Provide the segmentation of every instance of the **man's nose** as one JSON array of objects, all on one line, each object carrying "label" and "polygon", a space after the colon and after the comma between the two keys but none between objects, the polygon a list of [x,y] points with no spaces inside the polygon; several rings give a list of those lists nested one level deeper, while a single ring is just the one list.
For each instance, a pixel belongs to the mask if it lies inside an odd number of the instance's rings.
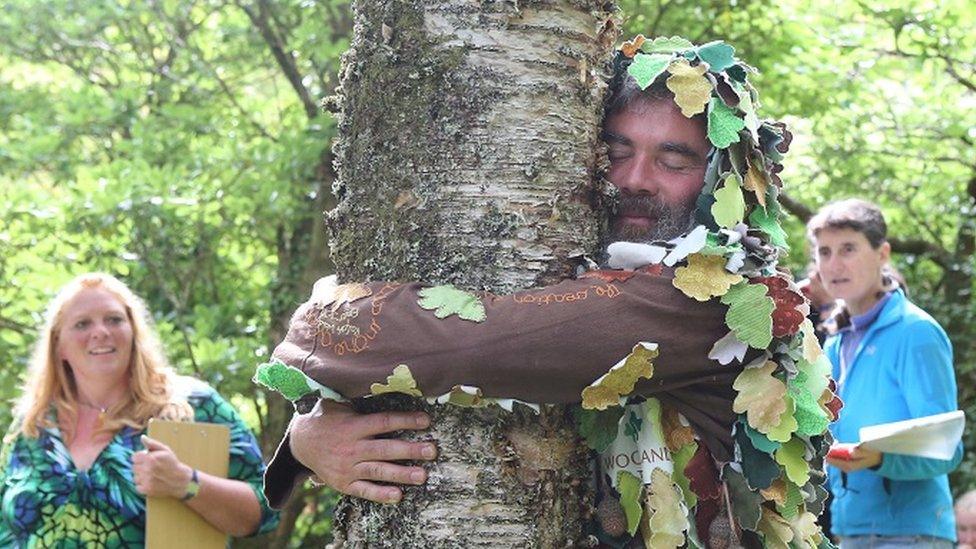
[{"label": "man's nose", "polygon": [[653,169],[652,162],[650,158],[638,155],[633,158],[630,164],[617,180],[612,182],[623,192],[635,195],[642,194],[656,196],[660,189],[660,184]]}]

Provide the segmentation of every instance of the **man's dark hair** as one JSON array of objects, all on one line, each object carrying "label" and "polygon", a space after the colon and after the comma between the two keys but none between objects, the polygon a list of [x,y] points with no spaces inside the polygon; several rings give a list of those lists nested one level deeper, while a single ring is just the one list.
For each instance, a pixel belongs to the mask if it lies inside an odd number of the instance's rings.
[{"label": "man's dark hair", "polygon": [[655,102],[665,100],[674,101],[674,94],[666,86],[665,78],[660,78],[645,89],[641,90],[635,79],[629,75],[625,69],[619,69],[611,81],[604,114],[605,119],[622,111],[639,99]]},{"label": "man's dark hair", "polygon": [[[639,100],[655,103],[662,101],[674,102],[675,98],[674,94],[667,86],[667,72],[660,76],[650,85],[646,89],[641,90],[635,79],[628,74],[625,66],[618,66],[610,83],[604,110],[604,120],[624,110]],[[692,116],[692,119],[704,125],[707,124],[705,112]]]}]

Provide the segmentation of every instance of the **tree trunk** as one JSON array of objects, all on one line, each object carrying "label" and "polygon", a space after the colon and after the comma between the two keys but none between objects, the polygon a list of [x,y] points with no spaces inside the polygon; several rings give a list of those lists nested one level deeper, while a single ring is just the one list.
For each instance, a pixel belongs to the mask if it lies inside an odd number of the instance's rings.
[{"label": "tree trunk", "polygon": [[[338,206],[330,216],[333,256],[341,280],[414,279],[502,293],[553,281],[573,271],[574,258],[596,250],[603,222],[590,200],[599,186],[594,184],[606,62],[617,31],[609,3],[583,0],[538,1],[372,0],[354,4],[354,37],[345,62],[338,106],[339,140],[334,148],[339,164]],[[340,502],[335,527],[337,547],[556,547],[577,545],[588,506],[586,456],[562,407],[547,408],[539,415],[517,405],[515,414],[499,410],[430,407],[434,428],[421,436],[436,440],[441,452],[424,487],[406,489],[405,501],[393,507],[349,499]],[[369,407],[417,407],[410,399],[394,396],[365,402]]]}]

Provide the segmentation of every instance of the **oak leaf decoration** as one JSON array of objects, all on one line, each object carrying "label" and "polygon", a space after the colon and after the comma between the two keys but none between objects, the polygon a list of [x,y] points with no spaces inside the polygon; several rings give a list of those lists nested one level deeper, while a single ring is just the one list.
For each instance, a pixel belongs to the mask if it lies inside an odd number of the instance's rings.
[{"label": "oak leaf decoration", "polygon": [[653,367],[652,360],[658,356],[658,344],[641,342],[634,346],[631,353],[612,367],[608,372],[596,380],[582,391],[582,405],[584,409],[593,409],[604,410],[609,407],[619,405],[621,397],[631,393],[638,379],[643,378],[650,378],[653,374]]},{"label": "oak leaf decoration", "polygon": [[360,283],[347,283],[336,287],[331,297],[331,301],[322,303],[322,307],[331,305],[332,310],[334,311],[344,304],[351,303],[355,301],[372,295],[372,290],[366,284]]},{"label": "oak leaf decoration", "polygon": [[755,368],[749,368],[742,371],[733,383],[733,387],[738,393],[733,402],[733,411],[746,414],[749,425],[762,433],[766,433],[780,424],[783,413],[787,410],[785,400],[787,389],[786,384],[772,375],[778,365],[772,361],[767,361],[763,366]]},{"label": "oak leaf decoration", "polygon": [[433,310],[436,317],[442,319],[455,314],[461,319],[482,323],[486,318],[485,307],[477,295],[456,288],[450,285],[442,285],[434,287],[423,288],[417,293],[421,299],[417,302],[422,309]]},{"label": "oak leaf decoration", "polygon": [[422,392],[418,388],[416,383],[408,366],[402,363],[396,367],[391,374],[387,377],[386,384],[374,383],[370,386],[370,390],[371,394],[376,395],[391,393],[400,393],[415,396],[422,396]]},{"label": "oak leaf decoration", "polygon": [[680,108],[683,115],[689,118],[704,112],[712,92],[712,86],[708,79],[704,76],[708,66],[701,64],[692,67],[687,59],[680,57],[671,62],[667,69],[670,75],[666,82],[666,86],[674,95],[674,101]]},{"label": "oak leaf decoration", "polygon": [[686,295],[698,301],[707,301],[714,297],[724,295],[732,285],[739,283],[743,279],[741,275],[729,273],[725,268],[726,260],[723,256],[698,254],[689,255],[687,265],[676,269],[672,284]]},{"label": "oak leaf decoration", "polygon": [[672,549],[682,546],[685,541],[685,533],[689,527],[686,513],[683,507],[680,488],[675,485],[669,475],[660,468],[655,468],[651,475],[651,481],[648,487],[644,505],[645,521],[642,521],[642,535],[646,547],[654,549]]},{"label": "oak leaf decoration", "polygon": [[626,57],[633,58],[638,51],[640,50],[646,39],[643,34],[639,34],[631,40],[626,41],[620,46],[620,50]]}]

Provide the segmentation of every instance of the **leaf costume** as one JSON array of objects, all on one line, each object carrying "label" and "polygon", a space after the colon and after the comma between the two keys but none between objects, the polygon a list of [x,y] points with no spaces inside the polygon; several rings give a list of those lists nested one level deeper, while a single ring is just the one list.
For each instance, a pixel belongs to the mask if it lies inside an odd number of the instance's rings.
[{"label": "leaf costume", "polygon": [[[595,270],[555,285],[501,296],[412,283],[372,282],[354,292],[330,278],[318,282],[312,296],[293,316],[286,339],[276,349],[271,363],[260,366],[254,379],[291,397],[358,398],[399,387],[407,394],[420,393],[432,402],[449,402],[461,386],[478,390],[478,404],[583,402],[578,418],[582,436],[601,454],[607,482],[620,499],[626,532],[600,541],[622,547],[638,532],[647,547],[700,546],[707,543],[712,522],[734,519],[744,545],[776,547],[830,546],[815,524],[825,496],[822,460],[829,443],[825,428],[838,404],[828,385],[829,367],[805,318],[810,308],[790,278],[778,271],[776,262],[786,243],[778,221],[779,163],[792,138],[783,125],[758,121],[758,95],[747,80],[753,69],[735,58],[733,47],[718,41],[698,47],[678,37],[649,41],[641,37],[623,46],[614,60],[616,79],[632,78],[642,89],[664,80],[685,116],[705,116],[712,151],[695,214],[696,228],[669,243],[615,243],[608,248],[610,266],[637,270]],[[303,469],[288,452],[286,441],[269,467],[265,487],[272,505],[282,502]]]},{"label": "leaf costume", "polygon": [[[0,547],[143,547],[145,543],[145,497],[137,492],[132,477],[132,454],[143,449],[140,437],[144,432],[126,426],[116,434],[86,471],[76,469],[59,428],[41,428],[38,439],[21,434],[5,444],[0,455],[3,471],[0,477]],[[227,424],[231,430],[231,439],[228,478],[246,481],[254,491],[261,506],[261,521],[255,534],[268,532],[277,526],[278,514],[269,508],[261,490],[261,479],[265,468],[256,440],[232,406],[206,384],[189,378],[179,378],[188,392],[186,399],[194,411],[194,422]]]}]

